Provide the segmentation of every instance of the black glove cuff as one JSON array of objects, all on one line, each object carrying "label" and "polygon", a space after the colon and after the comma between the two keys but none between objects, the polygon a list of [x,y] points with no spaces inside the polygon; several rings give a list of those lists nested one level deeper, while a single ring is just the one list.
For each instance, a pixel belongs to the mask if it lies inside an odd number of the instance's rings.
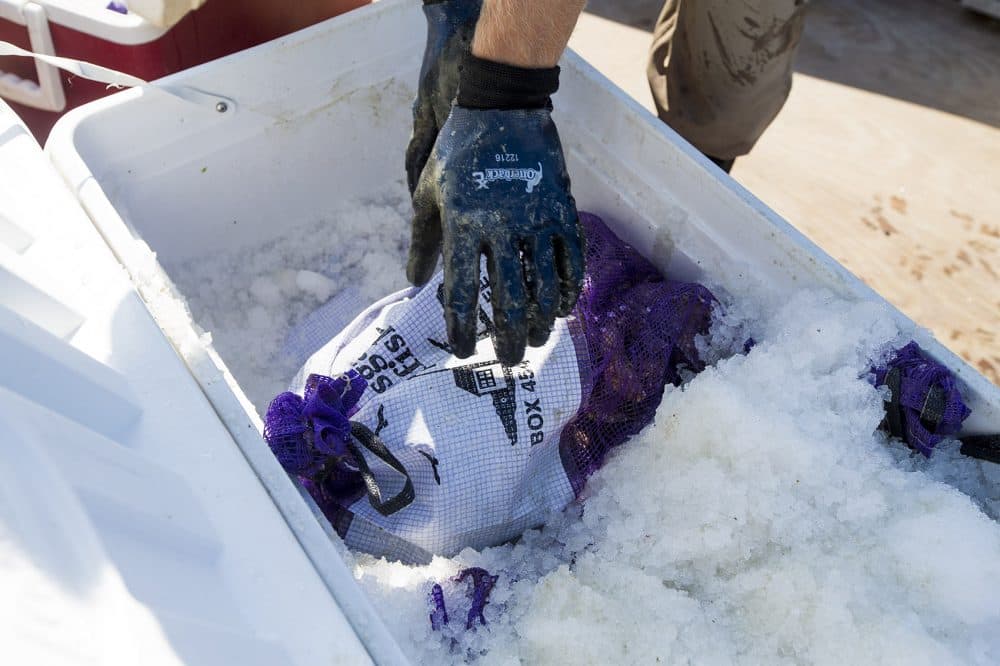
[{"label": "black glove cuff", "polygon": [[457,104],[462,107],[476,109],[530,109],[551,108],[550,96],[558,90],[560,68],[530,69],[513,66],[482,59],[470,54],[465,60],[460,75],[457,98]]}]

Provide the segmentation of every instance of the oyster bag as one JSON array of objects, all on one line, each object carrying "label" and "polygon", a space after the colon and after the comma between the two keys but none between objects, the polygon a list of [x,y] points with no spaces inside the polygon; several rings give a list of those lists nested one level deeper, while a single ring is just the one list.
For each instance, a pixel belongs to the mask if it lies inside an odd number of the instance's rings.
[{"label": "oyster bag", "polygon": [[587,240],[587,274],[579,300],[571,316],[557,321],[546,345],[527,349],[523,362],[510,368],[499,364],[494,351],[489,282],[481,281],[478,343],[474,356],[461,360],[450,352],[443,317],[441,272],[425,286],[401,291],[372,305],[308,359],[285,392],[270,403],[264,436],[285,469],[297,476],[348,548],[407,562],[427,562],[434,555],[451,556],[467,546],[478,549],[512,540],[579,496],[587,478],[603,464],[609,452],[651,422],[667,383],[680,384],[680,372],[702,370],[694,339],[707,330],[715,298],[703,285],[669,281],[636,251],[617,238],[597,216],[580,213]]}]

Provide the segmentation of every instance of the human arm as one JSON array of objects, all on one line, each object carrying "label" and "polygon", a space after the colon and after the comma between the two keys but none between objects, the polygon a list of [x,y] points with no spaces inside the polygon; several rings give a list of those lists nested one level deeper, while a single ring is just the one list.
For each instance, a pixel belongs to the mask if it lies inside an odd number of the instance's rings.
[{"label": "human arm", "polygon": [[484,0],[472,47],[472,54],[483,59],[529,69],[550,68],[556,66],[563,53],[580,14],[586,4],[585,0]]}]

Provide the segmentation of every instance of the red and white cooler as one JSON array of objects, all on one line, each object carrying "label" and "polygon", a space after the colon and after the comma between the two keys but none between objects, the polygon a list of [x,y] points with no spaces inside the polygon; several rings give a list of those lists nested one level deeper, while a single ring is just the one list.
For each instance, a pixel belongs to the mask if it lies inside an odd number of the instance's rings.
[{"label": "red and white cooler", "polygon": [[[91,62],[151,80],[248,48],[369,3],[372,0],[317,0],[305,3],[289,3],[267,0],[61,0],[0,0],[0,39],[40,54],[61,56]],[[4,98],[43,144],[55,122],[66,111],[110,93],[105,85],[72,76],[38,60],[0,56],[0,98]]]}]

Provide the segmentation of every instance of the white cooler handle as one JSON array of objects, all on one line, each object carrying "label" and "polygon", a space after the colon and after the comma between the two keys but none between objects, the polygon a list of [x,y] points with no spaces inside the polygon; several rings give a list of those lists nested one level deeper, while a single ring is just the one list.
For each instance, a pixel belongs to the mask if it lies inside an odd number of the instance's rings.
[{"label": "white cooler handle", "polygon": [[[12,73],[0,71],[0,96],[7,100],[47,111],[61,112],[66,106],[66,99],[58,69],[50,64],[36,59],[37,82],[22,78]],[[0,0],[0,15],[23,25],[27,28],[32,51],[45,55],[54,55],[54,47],[44,7],[34,2],[27,2],[15,0]]]},{"label": "white cooler handle", "polygon": [[[40,74],[43,66],[52,70],[58,89],[61,106],[49,110],[61,110],[66,106],[58,73],[59,68],[80,77],[108,84],[108,87],[144,87],[148,90],[162,92],[189,103],[211,109],[220,114],[233,115],[237,108],[235,101],[227,97],[185,86],[174,86],[149,83],[142,79],[113,69],[82,61],[39,52],[32,52],[0,40],[0,56],[19,56],[35,58]],[[6,88],[0,85],[0,96],[16,101],[22,101],[17,97],[8,97]],[[0,73],[0,84],[14,75]],[[26,87],[23,79],[15,77],[19,81],[18,88]],[[7,0],[0,0],[0,11],[3,5]]]}]

